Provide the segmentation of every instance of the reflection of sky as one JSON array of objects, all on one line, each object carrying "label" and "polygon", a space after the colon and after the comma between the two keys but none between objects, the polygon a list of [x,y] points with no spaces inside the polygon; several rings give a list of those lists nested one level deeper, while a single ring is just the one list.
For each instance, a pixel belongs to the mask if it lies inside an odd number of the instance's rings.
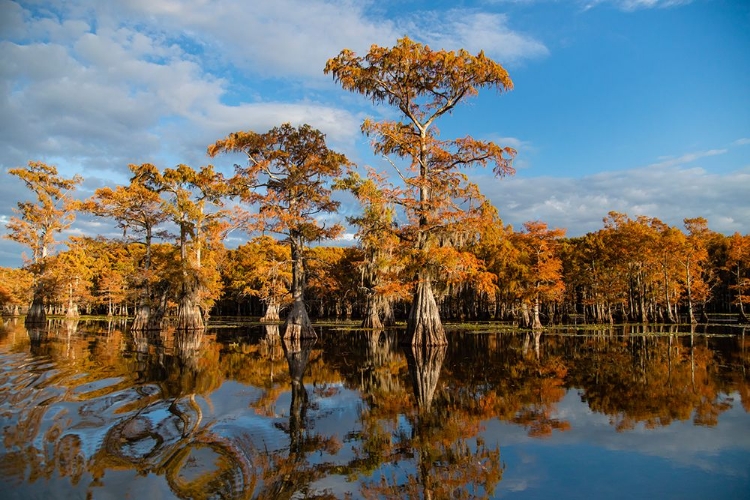
[{"label": "reflection of sky", "polygon": [[[571,423],[570,431],[555,431],[547,438],[529,437],[527,428],[493,419],[484,422],[482,435],[490,447],[499,446],[505,471],[493,497],[556,498],[744,498],[743,491],[750,491],[750,434],[748,430],[748,416],[735,396],[732,408],[721,414],[716,427],[695,426],[692,421],[676,421],[667,426],[647,430],[641,423],[631,430],[618,432],[607,415],[592,412],[575,390],[570,390],[558,404],[554,417]],[[334,456],[321,452],[306,457],[310,464],[332,463],[344,465],[354,458],[355,442],[348,442],[347,434],[362,430],[357,417],[361,403],[360,394],[337,384],[327,387],[331,390],[326,397],[315,395],[312,385],[306,384],[310,406],[307,412],[309,431],[324,437],[336,437],[342,445]],[[288,419],[291,392],[284,392],[276,402],[277,420],[248,414],[246,410],[250,397],[235,407],[221,409],[225,424],[235,412],[239,420],[234,423],[265,443],[277,449],[288,445],[288,437],[271,422]],[[358,494],[358,486],[336,473],[321,478],[312,485],[340,497],[347,493]],[[400,475],[414,463],[380,464],[379,473]],[[253,389],[228,381],[217,392],[251,393]],[[215,394],[211,397],[217,402],[239,401],[244,398]],[[376,478],[377,474],[359,478],[366,481]]]},{"label": "reflection of sky", "polygon": [[[610,421],[610,416],[592,412],[573,389],[557,405],[557,412],[551,416],[571,423],[570,431],[556,431],[548,438],[529,437],[527,429],[520,425],[493,420],[484,422],[483,436],[490,447],[499,446],[506,469],[494,493],[494,497],[503,498],[520,495],[525,498],[743,498],[742,491],[750,491],[750,434],[748,430],[748,416],[735,396],[732,408],[721,414],[716,427],[695,426],[692,421],[676,421],[667,426],[648,430],[640,423],[631,430],[618,432]],[[337,384],[328,387],[333,390],[325,397],[317,396],[312,385],[306,384],[310,406],[307,412],[309,431],[324,437],[336,437],[342,445],[334,456],[321,452],[306,457],[310,464],[333,463],[344,465],[354,458],[353,448],[358,444],[347,441],[347,434],[362,430],[357,417],[361,401],[359,393]],[[277,420],[250,414],[246,411],[254,389],[227,380],[211,398],[220,405],[234,402],[235,408],[214,408],[214,412],[223,415],[222,420],[226,425],[234,413],[238,420],[233,423],[266,446],[276,449],[287,447],[289,437],[272,423],[288,419],[291,392],[281,393],[276,403]],[[340,497],[348,493],[358,494],[358,485],[332,473],[311,485]],[[379,471],[389,476],[413,465],[381,464]],[[234,393],[234,397],[224,394],[217,393],[227,391]]]},{"label": "reflection of sky", "polygon": [[548,438],[531,438],[524,427],[495,420],[486,422],[483,434],[488,443],[498,443],[506,470],[495,494],[500,497],[508,497],[520,492],[527,498],[746,498],[750,488],[750,431],[748,416],[736,398],[732,408],[720,415],[718,425],[714,427],[695,426],[692,421],[674,422],[666,427],[647,429],[640,424],[633,430],[618,432],[610,423],[609,416],[592,412],[580,399],[576,391],[571,390],[559,404],[555,417],[571,422],[571,429],[565,432],[556,431]]},{"label": "reflection of sky", "polygon": [[[719,415],[716,427],[695,426],[692,420],[676,421],[667,426],[648,430],[643,424],[619,433],[608,415],[593,413],[574,388],[557,404],[551,418],[568,422],[571,429],[543,438],[530,438],[526,427],[493,419],[482,422],[482,435],[489,449],[499,447],[505,471],[494,492],[495,497],[550,498],[557,500],[569,498],[749,498],[750,485],[750,415],[742,409],[738,394],[720,395],[720,400],[731,402],[731,408]],[[215,435],[238,445],[247,456],[264,451],[285,453],[291,443],[288,431],[291,396],[291,385],[283,386],[272,404],[274,416],[258,415],[253,406],[267,390],[229,379],[208,393],[192,395],[201,412],[193,411],[188,395],[166,399],[158,382],[132,387],[127,377],[108,376],[94,381],[60,363],[54,363],[43,357],[30,362],[23,356],[0,350],[0,397],[0,425],[10,434],[16,420],[40,416],[38,427],[28,431],[31,447],[39,452],[51,449],[52,430],[59,428],[61,436],[74,435],[81,439],[80,449],[84,460],[100,460],[109,436],[117,449],[135,451],[111,430],[137,415],[141,422],[150,422],[164,440],[153,457],[147,457],[152,468],[174,454],[175,447],[191,445],[193,437],[182,436],[179,416],[171,408],[172,402],[183,410],[196,434],[210,440]],[[308,400],[305,423],[307,433],[337,440],[340,446],[334,454],[322,449],[306,454],[304,467],[315,465],[347,466],[362,452],[360,410],[363,406],[360,392],[347,388],[344,383],[314,384],[309,372],[304,379]],[[111,492],[132,498],[171,498],[163,476],[153,470],[147,475],[139,475],[125,458],[107,469],[102,485],[93,489],[96,498]],[[333,467],[309,488],[331,492],[337,498],[360,497],[360,482],[378,482],[381,475],[401,483],[414,472],[418,454],[413,456],[401,455],[398,461],[382,464],[369,475],[364,471],[354,480]],[[85,474],[80,482],[72,485],[69,477],[18,485],[10,492],[10,483],[0,470],[0,498],[29,498],[33,492],[50,493],[46,498],[84,497],[92,477]],[[401,414],[386,427],[396,433],[411,435],[410,421]],[[147,452],[154,439],[132,443]],[[0,443],[0,459],[9,445]]]}]

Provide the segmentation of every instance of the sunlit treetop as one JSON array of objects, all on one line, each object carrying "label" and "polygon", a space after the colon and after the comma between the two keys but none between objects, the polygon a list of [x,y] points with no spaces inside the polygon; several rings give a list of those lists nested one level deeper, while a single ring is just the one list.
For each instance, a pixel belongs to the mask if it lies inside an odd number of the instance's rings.
[{"label": "sunlit treetop", "polygon": [[513,84],[507,72],[503,67],[480,52],[475,56],[462,49],[456,52],[443,50],[434,51],[428,46],[417,43],[406,37],[399,39],[396,46],[389,48],[373,45],[366,56],[358,56],[350,50],[344,50],[336,57],[328,61],[325,68],[325,74],[332,73],[334,78],[344,89],[363,94],[375,103],[387,103],[398,108],[414,122],[428,127],[434,119],[450,110],[463,99],[477,94],[479,88],[495,88],[500,91],[512,90]]},{"label": "sunlit treetop", "polygon": [[222,153],[245,153],[248,161],[247,166],[235,165],[236,174],[230,182],[232,192],[237,195],[245,202],[258,205],[261,209],[253,216],[258,224],[255,228],[285,234],[289,231],[300,233],[309,241],[334,237],[343,229],[340,225],[325,228],[317,220],[318,214],[335,212],[340,204],[331,198],[330,183],[352,165],[345,156],[328,148],[323,133],[307,124],[296,127],[286,123],[267,132],[241,131],[233,133],[208,147],[208,154],[213,157]]}]

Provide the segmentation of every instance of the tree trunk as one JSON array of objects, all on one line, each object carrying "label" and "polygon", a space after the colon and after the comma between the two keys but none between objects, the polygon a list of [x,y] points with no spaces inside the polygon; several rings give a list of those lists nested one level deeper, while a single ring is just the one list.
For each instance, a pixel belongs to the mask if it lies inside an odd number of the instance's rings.
[{"label": "tree trunk", "polygon": [[144,331],[148,329],[151,308],[147,301],[141,298],[141,301],[136,309],[136,312],[131,328],[132,331]]},{"label": "tree trunk", "polygon": [[165,282],[161,282],[153,287],[156,296],[155,307],[150,309],[148,319],[148,323],[145,328],[147,330],[161,330],[165,325],[165,317],[167,312],[170,288],[169,284]]},{"label": "tree trunk", "polygon": [[383,325],[380,317],[378,304],[379,298],[374,294],[372,293],[368,295],[365,313],[363,321],[361,325],[362,328],[379,330],[383,328]]},{"label": "tree trunk", "polygon": [[201,330],[205,328],[200,308],[197,302],[197,294],[198,296],[197,284],[191,280],[191,283],[183,283],[182,290],[179,300],[177,313],[176,330],[180,331],[193,330]]},{"label": "tree trunk", "polygon": [[304,301],[300,300],[295,300],[292,305],[286,319],[284,334],[284,339],[294,339],[317,338],[316,334],[305,307]]},{"label": "tree trunk", "polygon": [[[69,293],[68,304],[65,315],[67,319],[78,318],[80,315],[78,305],[74,300],[74,288],[72,282],[68,284],[69,289]],[[78,284],[78,280],[76,277],[76,285]]]},{"label": "tree trunk", "polygon": [[671,303],[669,289],[669,274],[667,270],[667,266],[663,264],[664,284],[664,296],[666,307],[666,315],[665,322],[671,324],[677,323],[673,314],[671,307]]},{"label": "tree trunk", "polygon": [[382,318],[381,320],[384,327],[391,327],[396,325],[395,315],[394,314],[392,302],[389,300],[381,297],[381,308]]},{"label": "tree trunk", "polygon": [[292,281],[291,290],[293,301],[289,312],[286,319],[284,335],[284,339],[293,339],[316,338],[317,336],[309,318],[304,301],[304,287],[305,283],[304,268],[302,257],[301,237],[293,234],[290,236],[291,244],[292,270]]},{"label": "tree trunk", "polygon": [[737,285],[737,292],[738,296],[737,298],[739,309],[738,319],[739,323],[748,323],[748,318],[745,312],[744,308],[743,299],[743,295],[744,291],[742,285],[742,281],[739,261],[738,260],[736,273]]},{"label": "tree trunk", "polygon": [[259,320],[262,322],[276,322],[280,321],[279,311],[280,307],[278,303],[273,299],[269,299],[267,303],[266,310],[264,316]]},{"label": "tree trunk", "polygon": [[701,307],[700,322],[705,324],[709,322],[709,318],[706,309],[706,303],[707,302],[703,301],[701,303]]},{"label": "tree trunk", "polygon": [[521,317],[519,321],[519,326],[526,328],[531,326],[531,318],[528,309],[528,305],[526,301],[523,301],[521,305]]},{"label": "tree trunk", "polygon": [[540,319],[540,309],[538,293],[534,300],[533,311],[533,317],[532,330],[542,330],[542,325]]},{"label": "tree trunk", "polygon": [[41,290],[36,289],[32,303],[27,313],[25,320],[25,325],[39,325],[46,322],[46,312],[44,306],[43,296]]},{"label": "tree trunk", "polygon": [[424,276],[420,276],[411,306],[407,321],[406,336],[405,342],[413,345],[436,346],[447,344],[447,339],[440,319],[439,312],[434,296],[429,278]]}]

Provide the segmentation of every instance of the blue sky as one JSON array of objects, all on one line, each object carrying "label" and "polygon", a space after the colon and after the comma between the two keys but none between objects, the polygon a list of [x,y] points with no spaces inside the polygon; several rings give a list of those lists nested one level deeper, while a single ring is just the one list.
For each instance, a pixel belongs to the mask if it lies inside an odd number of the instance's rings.
[{"label": "blue sky", "polygon": [[[516,176],[495,181],[488,170],[471,174],[498,209],[504,222],[518,228],[527,220],[542,220],[575,236],[598,230],[609,210],[654,217],[680,227],[683,217],[707,217],[710,228],[728,234],[750,232],[750,4],[741,0],[494,0],[476,1],[234,0],[0,1],[0,234],[17,202],[29,198],[20,183],[6,171],[35,159],[54,164],[67,176],[78,172],[87,179],[77,195],[89,196],[97,187],[127,182],[127,164],[152,162],[163,168],[185,163],[197,167],[209,163],[205,146],[235,130],[265,131],[284,122],[308,123],[326,133],[330,145],[359,163],[386,170],[388,165],[373,156],[358,129],[363,118],[393,116],[391,109],[373,106],[360,96],[344,92],[322,71],[326,61],[345,47],[363,55],[371,44],[391,46],[403,35],[436,48],[482,50],[507,68],[516,88],[507,94],[487,90],[438,123],[443,137],[470,135],[517,148]],[[20,266],[22,247],[4,239],[0,243],[0,266]],[[116,235],[108,225],[81,217],[70,233]],[[231,158],[211,159],[219,170],[231,174]],[[357,210],[344,199],[343,215]]]}]

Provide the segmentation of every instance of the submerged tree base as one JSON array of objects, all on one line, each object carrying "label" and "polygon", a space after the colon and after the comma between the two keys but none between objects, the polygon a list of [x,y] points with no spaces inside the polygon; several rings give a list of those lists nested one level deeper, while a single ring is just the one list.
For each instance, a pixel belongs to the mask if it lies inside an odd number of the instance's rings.
[{"label": "submerged tree base", "polygon": [[40,296],[35,296],[33,300],[32,304],[27,313],[25,320],[25,325],[30,326],[28,325],[35,326],[40,325],[46,323],[46,312],[44,308],[43,300]]},{"label": "submerged tree base", "polygon": [[375,308],[368,304],[367,312],[361,324],[361,328],[368,329],[379,330],[383,328],[383,324],[377,311]]},{"label": "submerged tree base", "polygon": [[181,331],[194,330],[203,330],[205,327],[201,310],[191,295],[186,295],[181,298],[177,312],[177,316],[176,329]]},{"label": "submerged tree base", "polygon": [[279,309],[280,309],[278,304],[271,302],[269,302],[266,309],[264,316],[260,318],[260,322],[276,322],[280,321]]},{"label": "submerged tree base", "polygon": [[293,302],[286,320],[283,338],[288,339],[311,339],[318,338],[307,313],[304,302],[299,299]]},{"label": "submerged tree base", "polygon": [[406,336],[405,343],[413,345],[434,346],[447,345],[447,339],[440,318],[438,309],[430,283],[426,280],[420,280],[416,290],[407,322]]}]

